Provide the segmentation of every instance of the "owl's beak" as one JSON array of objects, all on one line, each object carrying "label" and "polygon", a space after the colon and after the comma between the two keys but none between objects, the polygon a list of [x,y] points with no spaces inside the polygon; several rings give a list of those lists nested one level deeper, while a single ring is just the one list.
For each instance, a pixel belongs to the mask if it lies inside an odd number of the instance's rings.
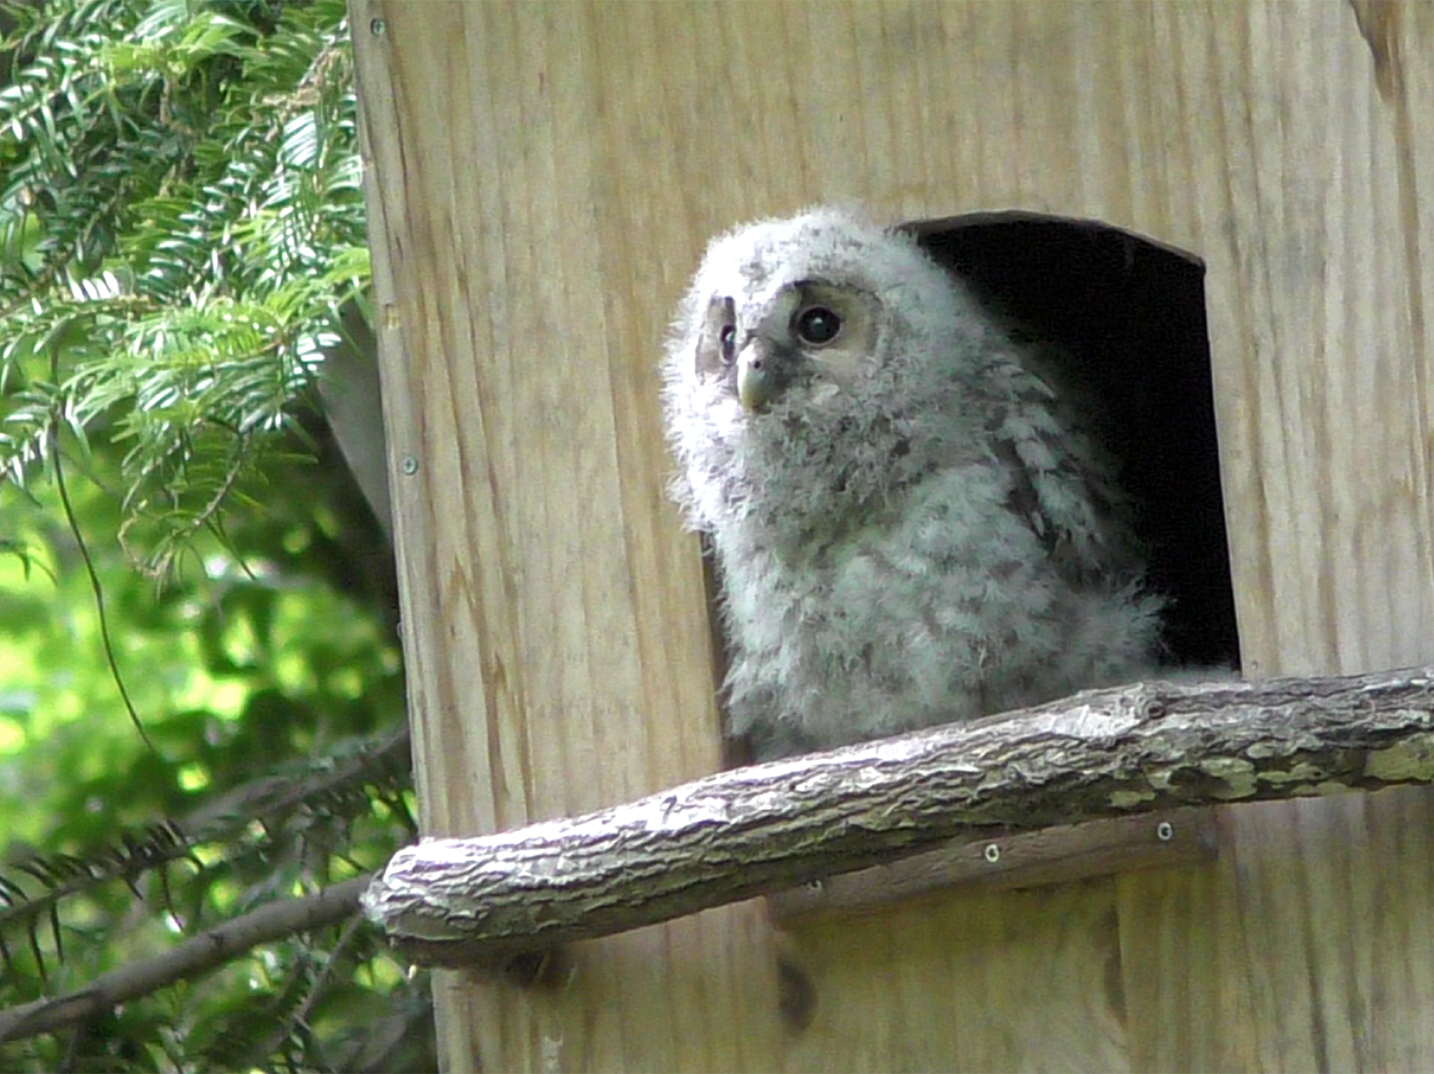
[{"label": "owl's beak", "polygon": [[780,391],[770,368],[768,359],[759,347],[752,346],[745,349],[738,359],[737,380],[737,391],[742,407],[749,412],[759,411],[769,404]]}]

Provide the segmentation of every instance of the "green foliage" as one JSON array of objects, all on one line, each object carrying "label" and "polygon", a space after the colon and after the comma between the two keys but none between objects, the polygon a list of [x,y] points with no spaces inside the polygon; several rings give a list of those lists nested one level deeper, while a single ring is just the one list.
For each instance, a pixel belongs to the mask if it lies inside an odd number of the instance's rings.
[{"label": "green foliage", "polygon": [[[52,0],[6,7],[0,20],[0,521],[0,1010],[73,990],[118,967],[162,957],[179,941],[270,902],[302,896],[376,867],[413,834],[400,659],[393,624],[391,565],[380,533],[309,406],[313,376],[334,336],[336,309],[367,285],[368,263],[346,12],[343,0]],[[424,981],[408,981],[367,926],[357,920],[256,947],[217,969],[162,989],[60,1033],[0,1043],[0,1070],[428,1069],[433,1061]],[[112,660],[148,741],[137,733],[110,666]]]},{"label": "green foliage", "polygon": [[312,379],[323,346],[333,342],[334,309],[368,281],[368,263],[349,47],[342,0],[198,4],[181,0],[73,0],[10,8],[18,24],[6,41],[14,80],[0,95],[0,231],[0,476],[24,487],[65,438],[83,452],[96,434],[123,445],[124,533],[129,546],[156,571],[170,570],[197,529],[220,526],[223,509],[256,473]]},{"label": "green foliage", "polygon": [[[35,564],[27,579],[19,558],[0,559],[0,829],[7,837],[0,873],[27,896],[0,910],[0,934],[11,947],[0,981],[0,1008],[73,989],[132,960],[159,956],[180,939],[269,901],[302,894],[378,866],[413,833],[406,752],[391,750],[381,764],[373,756],[402,710],[402,681],[394,638],[365,595],[318,582],[302,562],[319,527],[296,516],[280,520],[268,537],[237,526],[235,541],[252,550],[269,541],[273,558],[251,557],[245,570],[216,545],[204,554],[208,581],[170,586],[157,598],[152,583],[131,569],[117,544],[96,543],[94,554],[119,642],[119,662],[158,754],[145,747],[126,720],[101,652],[98,617],[50,489],[19,519]],[[366,930],[338,946],[339,932],[330,930],[301,941],[261,947],[214,973],[127,1006],[114,1023],[87,1027],[81,1054],[90,1069],[223,1069],[274,1064],[300,1069],[343,1068],[344,1037],[421,1002]],[[114,853],[153,860],[171,847],[152,827],[173,818],[181,840],[165,865],[133,876],[142,903],[122,881],[71,885],[52,930],[44,895],[69,877],[57,873],[66,860],[86,862],[84,876]],[[69,1042],[63,1037],[0,1045],[0,1069],[58,1070]],[[87,529],[100,530],[116,507],[91,486],[75,506]],[[324,988],[300,1026],[286,1027],[281,1014],[308,1000],[315,980]],[[312,508],[315,490],[295,499]]]}]

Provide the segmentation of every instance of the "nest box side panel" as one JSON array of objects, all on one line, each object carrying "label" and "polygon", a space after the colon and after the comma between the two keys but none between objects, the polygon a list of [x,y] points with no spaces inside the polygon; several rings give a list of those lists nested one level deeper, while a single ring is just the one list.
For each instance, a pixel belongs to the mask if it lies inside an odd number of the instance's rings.
[{"label": "nest box side panel", "polygon": [[[719,750],[700,565],[663,500],[664,453],[656,406],[655,339],[641,329],[663,322],[668,294],[650,283],[647,237],[623,232],[602,191],[600,69],[593,54],[593,9],[562,6],[355,3],[351,6],[365,132],[386,417],[403,600],[403,626],[423,827],[431,834],[477,834],[628,800],[715,769]],[[574,950],[564,988],[533,993],[441,972],[435,979],[440,1041],[447,1069],[735,1069],[767,1065],[759,1036],[731,1033],[750,1001],[776,1012],[776,970],[755,923],[761,905],[749,903]]]},{"label": "nest box side panel", "polygon": [[[1434,305],[1434,218],[1426,195],[1434,181],[1434,128],[1416,118],[1434,114],[1434,13],[1418,4],[1156,6],[1146,9],[1162,47],[1144,59],[1153,93],[1134,83],[1123,97],[1142,101],[1189,185],[1172,218],[1171,239],[1207,260],[1206,295],[1243,656],[1250,675],[1350,673],[1426,662],[1434,652],[1434,491],[1430,431],[1434,416],[1427,314]],[[1230,808],[1219,815],[1221,857],[1213,868],[1121,877],[1119,908],[1133,1063],[1147,1069],[1420,1069],[1434,1064],[1434,1043],[1418,1026],[1434,1002],[1434,974],[1426,957],[1434,918],[1434,798],[1424,789]]]}]

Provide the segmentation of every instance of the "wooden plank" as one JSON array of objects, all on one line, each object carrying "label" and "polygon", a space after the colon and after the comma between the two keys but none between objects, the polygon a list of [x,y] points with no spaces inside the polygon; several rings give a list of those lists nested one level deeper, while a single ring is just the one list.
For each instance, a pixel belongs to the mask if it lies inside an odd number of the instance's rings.
[{"label": "wooden plank", "polygon": [[919,895],[965,887],[1001,891],[1054,885],[1130,871],[1207,862],[1216,857],[1217,845],[1213,809],[1188,809],[1061,826],[1018,835],[955,841],[936,850],[888,864],[833,877],[766,898],[768,912],[776,927],[792,927],[816,920],[820,914],[874,913]]},{"label": "wooden plank", "polygon": [[814,995],[810,1026],[785,1037],[780,1069],[846,1071],[1015,1070],[1130,1070],[1121,968],[1119,928],[1114,908],[1112,879],[1029,890],[973,893],[915,900],[885,913],[845,919],[836,927],[818,922],[783,933],[784,955],[806,978]]},{"label": "wooden plank", "polygon": [[[431,833],[484,832],[625,800],[715,768],[719,739],[712,693],[700,566],[663,501],[654,345],[645,328],[664,319],[667,293],[629,309],[638,278],[618,217],[594,211],[595,176],[613,174],[603,154],[592,10],[501,5],[356,5],[352,10],[370,168],[379,303],[384,313],[384,387],[404,596],[404,627],[424,829]],[[441,974],[436,988],[442,1046],[449,1069],[576,1067],[722,1069],[759,1066],[760,1036],[730,1034],[746,1004],[776,991],[756,904],[705,915],[574,952],[569,989],[533,995]],[[652,727],[651,712],[682,712],[682,726]],[[567,51],[556,63],[547,53],[558,39]]]},{"label": "wooden plank", "polygon": [[[1428,5],[1350,7],[1333,4],[406,4],[351,0],[365,128],[372,143],[370,185],[410,687],[426,831],[473,834],[625,800],[714,768],[718,741],[699,561],[660,491],[668,466],[657,427],[655,360],[664,325],[707,236],[740,220],[826,199],[862,199],[892,221],[1015,208],[1105,220],[1204,257],[1232,547],[1246,665],[1257,673],[1349,672],[1430,660],[1434,621],[1428,310],[1434,307],[1434,134],[1434,30]],[[1358,801],[1234,809],[1223,817],[1220,862],[1025,892],[943,894],[854,922],[812,922],[778,937],[751,904],[580,947],[567,987],[545,994],[439,979],[440,1032],[449,1069],[1066,1069],[1434,1066],[1434,1038],[1420,1027],[1434,1005],[1429,797],[1397,793]],[[777,951],[811,1000],[804,1027],[782,1021]]]},{"label": "wooden plank", "polygon": [[[1431,20],[1413,6],[1397,5],[1389,47],[1401,58],[1402,86],[1381,93],[1373,49],[1347,7],[1274,5],[1217,10],[1169,6],[1149,9],[1184,93],[1141,93],[1157,114],[1153,128],[1176,132],[1191,160],[1193,197],[1173,204],[1171,236],[1203,256],[1245,667],[1255,674],[1348,672],[1390,666],[1429,651],[1434,595],[1428,342],[1420,325],[1433,297],[1429,267],[1434,215],[1412,203],[1410,191],[1434,183],[1434,138],[1400,117],[1434,114]],[[1418,1026],[1434,1002],[1434,974],[1422,955],[1434,906],[1428,874],[1434,803],[1424,791],[1231,809],[1222,818],[1221,861],[1203,871],[1118,879],[1133,1063],[1149,1069],[1417,1069],[1434,1065],[1434,1039]]]}]

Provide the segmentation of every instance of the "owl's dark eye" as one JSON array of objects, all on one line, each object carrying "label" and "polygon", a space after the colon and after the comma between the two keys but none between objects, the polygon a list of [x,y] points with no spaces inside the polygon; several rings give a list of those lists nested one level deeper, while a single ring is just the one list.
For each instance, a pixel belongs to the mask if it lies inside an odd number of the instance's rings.
[{"label": "owl's dark eye", "polygon": [[814,346],[820,346],[830,342],[839,334],[842,324],[841,318],[831,309],[819,306],[812,306],[800,312],[795,321],[795,330],[801,342]]},{"label": "owl's dark eye", "polygon": [[728,324],[721,329],[719,340],[722,360],[724,364],[731,364],[735,356],[735,337],[736,333],[734,325]]}]

